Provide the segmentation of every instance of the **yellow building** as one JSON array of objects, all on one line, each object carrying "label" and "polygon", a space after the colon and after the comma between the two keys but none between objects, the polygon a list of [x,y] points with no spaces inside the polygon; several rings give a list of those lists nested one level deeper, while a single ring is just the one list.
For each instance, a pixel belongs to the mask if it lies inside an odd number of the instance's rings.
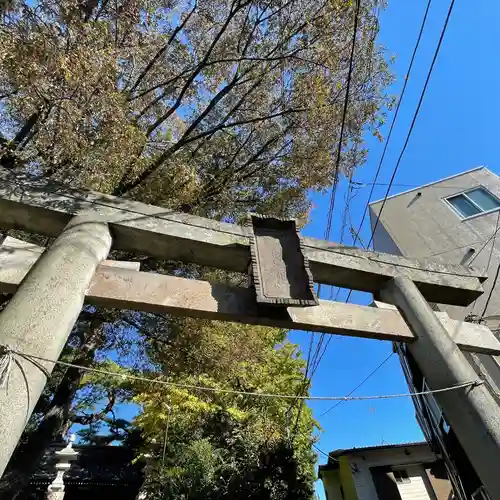
[{"label": "yellow building", "polygon": [[454,500],[454,495],[443,461],[438,459],[426,443],[422,442],[349,449],[331,452],[328,463],[319,467],[319,476],[323,483],[327,500]]}]

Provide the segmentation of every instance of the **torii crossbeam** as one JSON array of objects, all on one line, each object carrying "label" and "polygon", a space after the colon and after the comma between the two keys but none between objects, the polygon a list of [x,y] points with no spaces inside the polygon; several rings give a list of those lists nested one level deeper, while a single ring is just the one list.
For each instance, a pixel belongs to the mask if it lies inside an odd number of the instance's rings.
[{"label": "torii crossbeam", "polygon": [[[0,316],[0,344],[17,352],[57,360],[85,300],[99,305],[169,313],[406,342],[432,389],[468,382],[477,377],[459,349],[488,353],[500,353],[500,345],[487,328],[435,316],[427,301],[465,306],[481,295],[485,274],[473,268],[418,260],[342,246],[306,237],[300,243],[258,222],[251,228],[173,212],[165,209],[89,191],[77,190],[0,169],[0,228],[17,228],[57,239],[40,257],[40,249],[13,244],[0,245],[0,291],[15,293]],[[484,385],[469,390],[444,393],[437,398],[492,498],[500,498],[500,481],[495,464],[500,463],[500,410]],[[4,470],[54,364],[41,362],[37,364],[20,356],[10,372],[9,394],[0,391],[0,474]],[[154,257],[195,263],[246,274],[253,261],[253,287],[239,288],[143,272],[105,260],[111,248]],[[368,292],[398,306],[399,310],[374,308],[316,300],[301,284],[293,283],[287,259],[299,266],[298,251],[305,264],[308,260],[313,281]],[[277,297],[271,301],[264,297],[266,286]],[[266,247],[278,264],[266,262]],[[276,275],[267,276],[275,268],[279,269]],[[457,404],[467,411],[456,412]],[[299,271],[306,277],[307,269]]]}]

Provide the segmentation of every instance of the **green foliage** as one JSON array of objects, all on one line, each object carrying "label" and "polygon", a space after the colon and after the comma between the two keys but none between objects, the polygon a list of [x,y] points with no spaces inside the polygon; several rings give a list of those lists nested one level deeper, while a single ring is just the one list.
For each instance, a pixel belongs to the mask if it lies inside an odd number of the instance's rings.
[{"label": "green foliage", "polygon": [[[292,400],[202,391],[175,387],[159,389],[151,385],[140,383],[133,399],[143,410],[135,421],[145,439],[144,453],[157,457],[154,477],[165,487],[165,498],[233,498],[240,495],[250,498],[309,498],[313,476],[314,456],[311,452],[311,432],[314,426],[310,410],[302,411],[298,426],[299,436],[290,436],[297,413],[297,407]],[[154,357],[166,379],[174,378],[176,383],[246,392],[296,394],[303,383],[302,369],[305,363],[297,356],[297,346],[285,341],[285,331],[261,327],[184,319],[180,321],[172,320],[176,330],[176,340],[155,349]],[[194,488],[186,478],[191,476],[193,461],[202,477],[194,480],[205,486]],[[294,481],[300,483],[308,495],[292,497],[289,488],[298,491]],[[164,465],[162,457],[166,431],[166,452]]]},{"label": "green foliage", "polygon": [[[334,180],[353,23],[354,3],[341,0],[184,0],[11,0],[2,4],[0,34],[0,165],[44,177],[214,218],[239,221],[250,210],[308,220],[308,190],[326,190]],[[117,375],[81,374],[78,370],[56,368],[22,441],[31,445],[13,463],[6,481],[28,475],[41,449],[76,422],[84,427],[79,436],[88,443],[122,442],[137,449],[138,456],[150,456],[146,484],[152,498],[203,499],[220,498],[311,499],[315,457],[310,448],[314,423],[309,409],[302,410],[294,433],[298,409],[293,400],[247,396],[132,381]],[[109,311],[85,308],[65,349],[63,359],[117,373],[157,378],[173,383],[250,392],[296,394],[303,385],[303,361],[283,330],[124,311]],[[374,44],[379,25],[373,10],[383,2],[372,0],[362,2],[341,167],[346,174],[367,156],[360,137],[367,130],[381,138],[379,129],[392,102],[385,90],[391,79],[383,49]],[[142,269],[246,286],[246,277],[186,265],[115,253],[112,257],[141,261]],[[132,423],[117,417],[115,409],[121,404],[136,404],[140,411]],[[42,427],[49,411],[58,417]],[[18,483],[6,487],[19,492]]]},{"label": "green foliage", "polygon": [[[114,2],[86,0],[15,0],[6,11],[0,31],[0,94],[2,98],[3,165],[24,164],[43,175],[162,205],[179,207],[220,217],[237,217],[248,209],[294,215],[307,213],[307,189],[327,189],[335,177],[335,160],[342,115],[352,31],[354,6],[342,0],[275,1],[264,3],[254,0],[147,0],[119,0]],[[357,42],[346,131],[342,148],[358,152],[354,156],[345,153],[342,168],[346,172],[365,159],[360,136],[367,127],[377,135],[379,124],[390,101],[384,90],[391,80],[382,49],[374,43],[379,24],[373,12],[382,2],[372,0],[363,2]]]}]

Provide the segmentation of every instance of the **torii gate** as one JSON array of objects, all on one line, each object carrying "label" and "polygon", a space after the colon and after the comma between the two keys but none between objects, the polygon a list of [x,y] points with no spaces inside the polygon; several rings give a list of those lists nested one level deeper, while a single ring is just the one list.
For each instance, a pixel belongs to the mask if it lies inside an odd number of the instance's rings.
[{"label": "torii gate", "polygon": [[[293,222],[254,217],[248,226],[223,223],[89,191],[72,189],[0,169],[0,227],[16,228],[57,238],[46,250],[7,238],[0,247],[0,292],[15,293],[0,316],[0,345],[12,351],[54,360],[58,358],[85,301],[96,305],[174,314],[405,342],[432,390],[466,383],[477,380],[477,375],[460,350],[500,355],[500,343],[485,326],[455,321],[441,313],[437,316],[426,301],[465,306],[481,295],[485,275],[473,268],[411,259],[339,245],[311,238],[298,238]],[[500,408],[486,387],[479,385],[436,394],[436,398],[491,497],[500,500]],[[34,362],[16,354],[9,376],[8,390],[0,390],[0,475],[4,470],[53,367],[52,363]],[[111,248],[160,258],[190,262],[247,274],[250,268],[251,286],[244,288],[142,272],[127,263],[105,260]],[[399,308],[378,308],[319,300],[314,296],[313,281],[372,293],[378,298]]]}]

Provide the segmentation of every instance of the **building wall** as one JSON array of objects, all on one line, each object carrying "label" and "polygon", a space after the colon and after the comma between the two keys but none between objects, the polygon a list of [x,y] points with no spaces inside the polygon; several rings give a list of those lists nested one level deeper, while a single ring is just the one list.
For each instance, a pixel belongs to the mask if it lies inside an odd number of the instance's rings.
[{"label": "building wall", "polygon": [[447,472],[443,462],[435,462],[437,463],[425,467],[427,478],[431,486],[437,500],[453,500],[454,498],[452,494],[453,492],[451,483],[447,476]]},{"label": "building wall", "polygon": [[[486,311],[484,309],[494,282],[494,276],[500,263],[500,230],[495,234],[500,225],[500,210],[490,213],[463,220],[443,199],[474,187],[483,186],[500,198],[500,177],[483,167],[422,187],[388,198],[376,229],[374,237],[374,246],[376,250],[425,260],[429,259],[458,264],[468,264],[473,257],[472,265],[480,269],[488,271],[489,279],[483,284],[485,292],[476,302],[466,308],[439,304],[440,309],[447,312],[452,318],[463,319],[470,313],[487,316],[500,314],[500,279],[491,294]],[[480,375],[488,379],[493,392],[500,392],[500,358],[486,355],[465,354],[471,364]],[[370,215],[373,225],[383,203],[379,202],[370,205]],[[500,325],[500,321],[496,319],[485,322],[494,332]],[[475,253],[470,253],[470,249],[474,249]]]},{"label": "building wall", "polygon": [[[399,254],[409,257],[421,259],[429,259],[458,264],[466,262],[468,250],[473,247],[477,254],[489,238],[494,234],[497,227],[498,211],[464,220],[445,202],[444,198],[474,187],[483,186],[500,198],[500,178],[484,167],[454,177],[395,196],[388,198],[374,236],[374,248],[379,251]],[[473,266],[483,269],[487,267],[491,250],[496,240],[500,240],[500,232],[490,241],[473,261]],[[447,306],[446,311],[454,318],[463,320],[464,314],[471,311],[471,306],[466,308]],[[482,311],[493,278],[485,282],[485,294],[476,302],[475,311]],[[500,248],[497,244],[493,249],[489,270],[495,270],[500,260]],[[490,301],[490,308],[500,311],[500,291],[495,290]],[[370,212],[372,227],[383,203],[377,202],[370,205]]]},{"label": "building wall", "polygon": [[[463,220],[444,199],[472,188],[483,186],[500,199],[500,177],[485,168],[480,168],[388,198],[376,229],[374,239],[374,249],[425,260],[430,259],[450,263],[470,265],[472,260],[472,265],[488,273],[488,279],[483,285],[484,293],[477,301],[466,308],[437,305],[455,319],[463,319],[471,313],[483,317],[500,314],[500,278],[495,286],[497,269],[500,265],[500,210]],[[452,430],[445,431],[433,422],[429,415],[422,414],[435,435],[436,445],[440,448],[454,482],[456,498],[467,499],[480,483]],[[500,357],[463,353],[500,404]],[[484,321],[498,337],[500,320],[490,318]],[[382,204],[378,202],[371,205],[370,214],[373,226]],[[423,401],[425,412],[432,412],[432,406]],[[421,390],[420,384],[412,388],[409,379],[410,389]]]},{"label": "building wall", "polygon": [[[426,479],[425,471],[421,464],[427,462],[431,462],[435,461],[436,457],[426,445],[421,447],[395,448],[390,449],[370,451],[365,453],[348,455],[346,457],[353,471],[358,471],[351,473],[355,487],[358,500],[379,500],[372,474],[370,469],[383,466],[389,465],[393,467],[402,466],[407,469],[409,474],[415,474],[414,478],[410,478],[410,483],[398,485],[402,487],[400,493],[403,500],[435,500],[427,490],[429,484]],[[404,453],[406,449],[408,453]]]},{"label": "building wall", "polygon": [[340,478],[342,486],[343,492],[343,500],[363,500],[359,496],[355,482],[355,478],[352,473],[351,463],[347,456],[342,456],[338,458],[339,466]]},{"label": "building wall", "polygon": [[340,473],[338,469],[336,470],[325,470],[321,471],[321,478],[325,492],[327,500],[343,500],[342,497],[340,477]]},{"label": "building wall", "polygon": [[416,465],[414,466],[406,467],[406,469],[410,479],[410,483],[398,483],[397,485],[401,496],[401,500],[436,500],[436,497],[433,492],[429,481],[426,475],[423,465]]}]

